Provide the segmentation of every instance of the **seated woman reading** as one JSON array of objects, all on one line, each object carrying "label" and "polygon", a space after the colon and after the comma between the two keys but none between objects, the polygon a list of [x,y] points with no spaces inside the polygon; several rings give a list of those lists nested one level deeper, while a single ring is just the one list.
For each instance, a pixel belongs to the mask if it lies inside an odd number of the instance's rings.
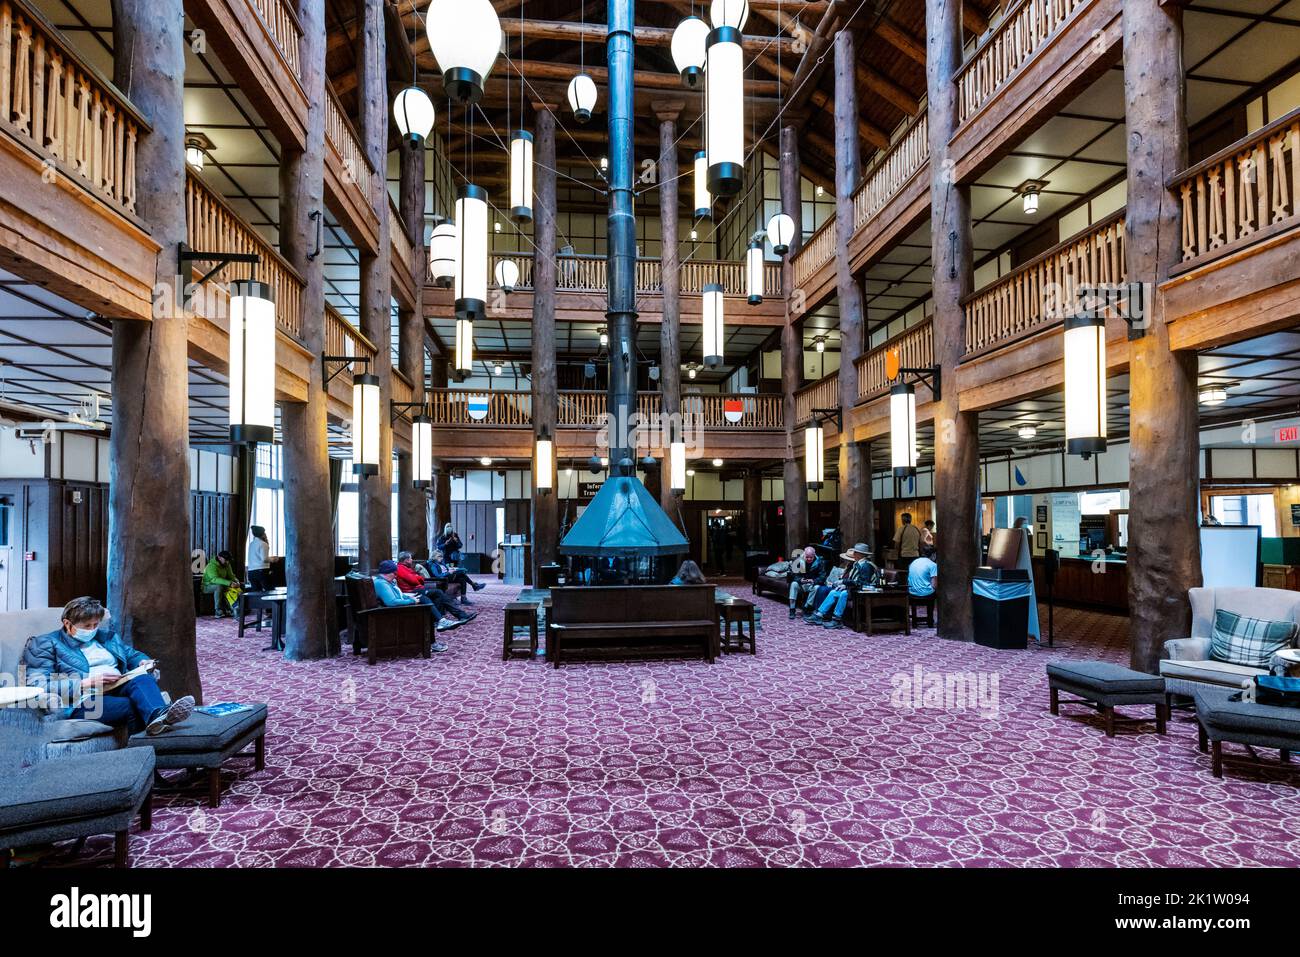
[{"label": "seated woman reading", "polygon": [[[432,558],[427,562],[427,567],[432,578],[442,584],[461,584],[467,589],[478,591],[486,587],[484,583],[476,582],[462,569],[454,568],[447,564],[442,550],[435,549],[432,554]],[[471,604],[465,595],[461,595],[462,604]]]},{"label": "seated woman reading", "polygon": [[[163,733],[190,716],[195,706],[194,698],[187,695],[167,704],[154,677],[154,661],[122,640],[104,621],[107,616],[106,608],[95,598],[85,597],[71,600],[63,609],[61,629],[31,639],[24,653],[28,682],[59,698],[67,706],[66,717],[93,719],[114,727],[124,726],[133,734],[143,730],[152,735]],[[144,671],[113,688],[120,677],[138,669]]]}]

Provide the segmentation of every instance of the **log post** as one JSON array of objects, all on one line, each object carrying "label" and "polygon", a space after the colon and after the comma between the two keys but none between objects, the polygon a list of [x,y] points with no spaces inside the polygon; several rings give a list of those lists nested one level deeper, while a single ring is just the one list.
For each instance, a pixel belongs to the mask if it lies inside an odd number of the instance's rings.
[{"label": "log post", "polygon": [[[422,304],[425,273],[423,245],[426,195],[425,186],[425,144],[406,141],[401,144],[399,159],[399,208],[403,229],[412,247],[411,276],[418,303]],[[398,521],[400,549],[411,551],[416,558],[426,557],[428,536],[427,496],[424,490],[415,488],[412,482],[414,464],[413,453],[399,455]],[[425,398],[424,344],[425,332],[422,310],[399,310],[399,368],[412,384],[412,402],[423,403]]]},{"label": "log post", "polygon": [[391,424],[392,382],[391,341],[391,245],[389,241],[389,205],[385,180],[389,117],[386,75],[386,38],[382,0],[356,0],[361,19],[357,45],[357,60],[360,133],[366,158],[373,172],[371,203],[378,227],[378,252],[374,255],[362,254],[360,269],[360,327],[377,349],[370,370],[380,380],[379,473],[359,481],[359,562],[362,568],[373,570],[381,561],[392,557],[393,434]]},{"label": "log post", "polygon": [[934,316],[934,359],[941,371],[942,399],[934,404],[936,527],[943,550],[939,560],[944,570],[937,592],[938,635],[943,638],[970,640],[972,627],[971,580],[980,558],[979,470],[978,414],[960,412],[955,372],[965,350],[964,313],[960,300],[972,289],[972,243],[969,188],[952,180],[948,144],[959,121],[957,88],[952,78],[961,64],[962,5],[952,0],[926,0],[927,70],[931,187],[931,215]]},{"label": "log post", "polygon": [[175,696],[190,694],[201,700],[202,693],[196,653],[195,613],[190,568],[191,532],[188,399],[188,338],[178,258],[179,245],[186,240],[183,82],[185,63],[184,13],[181,0],[113,0],[114,81],[149,121],[152,131],[138,145],[138,212],[161,247],[156,263],[154,311],[152,322],[120,320],[113,323],[112,357],[113,425],[110,436],[108,601],[116,627],[128,642],[160,661],[163,688]]},{"label": "log post", "polygon": [[[441,459],[435,458],[434,467],[434,489],[431,503],[432,517],[429,530],[429,548],[432,553],[434,543],[446,524],[451,521],[451,476],[450,465]],[[430,356],[430,388],[439,389],[447,389],[449,380],[448,369],[448,359],[446,355],[439,353]]]},{"label": "log post", "polygon": [[[544,104],[536,109],[534,193],[534,248],[533,281],[534,289],[531,352],[532,371],[531,396],[535,440],[545,430],[558,450],[556,426],[558,416],[557,393],[555,309],[557,276],[556,255],[556,174],[555,116]],[[532,583],[541,582],[540,567],[558,559],[559,531],[559,513],[558,460],[552,455],[549,494],[538,493],[536,480],[532,481]]]},{"label": "log post", "polygon": [[763,530],[763,482],[761,470],[751,467],[745,474],[743,483],[745,522],[745,541],[747,550],[757,550],[765,544]]},{"label": "log post", "polygon": [[[679,217],[677,121],[684,106],[680,100],[654,101],[652,108],[659,122],[660,146],[657,174],[661,228],[661,263],[662,319],[660,327],[660,381],[662,422],[676,422],[680,419],[681,396]],[[680,508],[671,488],[671,477],[668,473],[668,457],[665,449],[659,493],[660,505],[676,524],[680,521]]]},{"label": "log post", "polygon": [[323,8],[309,0],[300,0],[296,8],[302,28],[301,53],[302,82],[309,104],[304,150],[283,150],[280,171],[280,237],[282,253],[304,280],[301,323],[303,343],[313,360],[308,365],[306,402],[280,404],[283,450],[287,597],[285,632],[285,656],[292,660],[319,658],[328,654],[336,625],[333,579],[334,540],[332,514],[321,504],[330,502],[330,479],[327,434],[327,399],[321,355],[327,354],[323,256],[312,257],[318,233],[313,215],[324,216],[325,92],[326,31]]},{"label": "log post", "polygon": [[782,126],[779,139],[779,168],[782,211],[793,220],[793,238],[782,265],[782,287],[786,303],[785,322],[781,330],[781,372],[786,443],[784,472],[785,555],[809,543],[807,488],[803,454],[796,447],[796,417],[795,394],[803,385],[803,335],[802,322],[803,292],[795,288],[792,262],[802,243],[801,169],[797,126]]},{"label": "log post", "polygon": [[1187,636],[1190,620],[1188,589],[1200,585],[1197,359],[1193,352],[1171,352],[1159,286],[1180,256],[1180,215],[1176,196],[1164,187],[1168,178],[1188,166],[1181,8],[1151,0],[1128,0],[1123,11],[1125,100],[1128,130],[1128,175],[1125,248],[1129,282],[1143,284],[1148,315],[1130,345],[1129,541],[1128,568],[1131,666],[1155,674],[1165,640]]}]

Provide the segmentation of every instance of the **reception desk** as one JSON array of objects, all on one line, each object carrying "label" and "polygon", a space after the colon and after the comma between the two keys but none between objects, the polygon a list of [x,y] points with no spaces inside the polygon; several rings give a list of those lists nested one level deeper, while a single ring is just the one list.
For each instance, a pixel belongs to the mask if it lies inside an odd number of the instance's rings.
[{"label": "reception desk", "polygon": [[[1053,589],[1054,601],[1059,604],[1074,605],[1127,615],[1129,609],[1127,563],[1123,558],[1109,557],[1100,563],[1091,558],[1062,556]],[[1045,601],[1048,593],[1043,558],[1036,555],[1033,560],[1035,581],[1039,600]]]},{"label": "reception desk", "polygon": [[502,543],[498,545],[500,561],[498,574],[505,584],[532,586],[531,565],[531,543]]}]

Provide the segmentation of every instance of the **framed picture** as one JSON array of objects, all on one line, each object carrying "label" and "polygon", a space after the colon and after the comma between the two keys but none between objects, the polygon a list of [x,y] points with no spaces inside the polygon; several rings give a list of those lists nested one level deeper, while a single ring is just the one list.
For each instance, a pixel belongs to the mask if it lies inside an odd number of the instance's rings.
[{"label": "framed picture", "polygon": [[1048,538],[1045,532],[1039,531],[1036,536],[1036,546],[1039,551],[1046,551],[1048,547]]},{"label": "framed picture", "polygon": [[1036,505],[1036,521],[1039,523],[1046,523],[1048,519],[1048,506],[1044,504]]}]

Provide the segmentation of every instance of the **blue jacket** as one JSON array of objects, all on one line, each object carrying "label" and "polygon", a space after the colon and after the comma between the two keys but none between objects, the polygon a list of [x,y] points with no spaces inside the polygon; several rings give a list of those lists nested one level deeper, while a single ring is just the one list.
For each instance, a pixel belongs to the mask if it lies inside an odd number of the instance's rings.
[{"label": "blue jacket", "polygon": [[[69,706],[81,696],[81,681],[89,675],[90,668],[79,643],[60,629],[31,639],[24,651],[24,662],[27,683],[59,697],[64,704]],[[134,649],[110,628],[101,627],[95,639],[112,655],[119,673],[126,673],[148,659],[148,655]]]},{"label": "blue jacket", "polygon": [[397,586],[381,576],[375,575],[373,580],[376,596],[381,604],[386,607],[397,607],[416,603],[420,600],[414,596],[403,593]]}]

